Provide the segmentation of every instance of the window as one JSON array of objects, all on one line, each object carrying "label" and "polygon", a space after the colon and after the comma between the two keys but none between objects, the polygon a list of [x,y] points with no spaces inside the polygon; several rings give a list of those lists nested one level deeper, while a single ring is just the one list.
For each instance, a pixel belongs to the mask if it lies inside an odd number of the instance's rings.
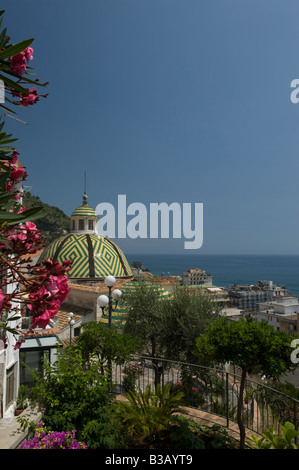
[{"label": "window", "polygon": [[74,337],[79,336],[80,332],[81,332],[81,328],[80,327],[76,327],[75,329],[74,327]]},{"label": "window", "polygon": [[14,365],[7,369],[6,376],[6,407],[7,407],[14,401],[15,395],[15,365]]},{"label": "window", "polygon": [[79,230],[84,230],[84,221],[85,220],[81,219],[79,221]]},{"label": "window", "polygon": [[72,220],[72,230],[75,230],[75,220]]},{"label": "window", "polygon": [[93,230],[94,228],[93,224],[93,220],[88,220],[88,228],[89,230]]},{"label": "window", "polygon": [[31,372],[33,370],[42,376],[43,369],[42,364],[43,366],[43,360],[49,359],[50,354],[48,349],[37,349],[35,350],[29,350],[20,352],[21,359],[20,370],[20,383],[26,385],[30,387],[34,385]]}]

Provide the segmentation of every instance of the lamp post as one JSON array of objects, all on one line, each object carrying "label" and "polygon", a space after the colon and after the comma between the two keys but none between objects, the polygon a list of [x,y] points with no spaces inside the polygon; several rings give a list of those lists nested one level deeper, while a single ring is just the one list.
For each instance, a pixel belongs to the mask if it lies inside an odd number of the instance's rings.
[{"label": "lamp post", "polygon": [[[102,311],[103,316],[107,316],[105,313],[105,309],[108,305],[108,327],[110,330],[112,323],[112,313],[113,309],[112,300],[116,301],[116,306],[122,294],[122,292],[118,289],[111,290],[115,284],[116,280],[112,275],[105,277],[105,284],[108,288],[109,292],[108,291],[108,296],[104,295],[100,295],[97,300],[97,302]],[[112,375],[111,358],[108,358],[108,369],[110,372],[110,379],[112,382]]]},{"label": "lamp post", "polygon": [[72,318],[74,314],[72,313],[74,312],[70,312],[68,320],[68,322],[70,326],[70,343],[71,345],[72,340],[71,331],[72,333],[72,328],[75,322]]},{"label": "lamp post", "polygon": [[111,328],[112,320],[112,301],[115,300],[117,305],[117,303],[122,295],[122,292],[118,289],[114,289],[112,292],[112,287],[113,287],[116,281],[116,279],[112,276],[107,276],[104,281],[109,290],[108,296],[104,295],[100,295],[97,300],[98,305],[100,306],[102,310],[102,315],[107,316],[105,313],[105,309],[108,304],[108,327]]}]

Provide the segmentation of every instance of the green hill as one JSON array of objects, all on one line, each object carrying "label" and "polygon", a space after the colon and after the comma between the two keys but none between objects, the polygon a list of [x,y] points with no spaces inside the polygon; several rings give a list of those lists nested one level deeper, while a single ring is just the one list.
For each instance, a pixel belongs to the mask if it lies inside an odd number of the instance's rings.
[{"label": "green hill", "polygon": [[41,201],[39,197],[33,195],[29,192],[24,192],[23,203],[25,207],[30,208],[39,206],[44,208],[44,215],[40,218],[33,220],[39,230],[44,233],[45,239],[46,245],[47,245],[57,238],[65,233],[70,231],[70,219],[62,210],[58,208],[45,203]]}]

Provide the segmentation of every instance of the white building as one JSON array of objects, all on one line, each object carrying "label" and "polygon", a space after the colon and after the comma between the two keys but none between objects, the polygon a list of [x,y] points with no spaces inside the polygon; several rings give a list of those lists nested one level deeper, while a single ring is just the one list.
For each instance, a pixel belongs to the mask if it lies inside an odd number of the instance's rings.
[{"label": "white building", "polygon": [[[266,320],[270,324],[277,330],[286,330],[286,324],[289,323],[289,332],[295,331],[297,327],[297,316],[299,313],[299,299],[294,296],[286,296],[281,297],[277,297],[273,300],[268,302],[264,302],[259,304],[259,309],[256,314],[256,320],[259,321]],[[282,324],[284,326],[282,329]]]},{"label": "white building", "polygon": [[[0,404],[1,408],[0,413],[0,418],[5,418],[10,417],[14,414],[16,399],[19,387],[19,351],[14,349],[16,341],[12,333],[8,332],[4,333],[6,337],[6,347],[4,347],[3,339],[0,340]],[[15,328],[17,324],[17,321],[9,322],[9,328]],[[12,292],[12,287],[11,285],[7,287],[8,293]]]},{"label": "white building", "polygon": [[206,273],[205,271],[198,268],[192,268],[194,269],[189,269],[184,272],[182,277],[183,281],[183,285],[197,285],[208,284],[212,285],[212,275]]}]

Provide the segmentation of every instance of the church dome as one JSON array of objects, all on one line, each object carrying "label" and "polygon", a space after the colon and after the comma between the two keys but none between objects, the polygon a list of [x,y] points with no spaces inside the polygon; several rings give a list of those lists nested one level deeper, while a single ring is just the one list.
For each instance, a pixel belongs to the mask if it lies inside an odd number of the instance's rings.
[{"label": "church dome", "polygon": [[89,279],[104,278],[110,274],[117,278],[124,278],[133,276],[131,270],[124,254],[116,244],[106,237],[101,237],[96,234],[80,233],[70,233],[59,238],[46,247],[39,260],[41,262],[48,258],[55,259],[60,265],[64,261],[69,260],[72,262],[70,271],[67,273],[70,278],[75,279]]},{"label": "church dome", "polygon": [[125,278],[133,276],[131,270],[124,254],[118,246],[108,238],[98,235],[96,229],[96,222],[98,217],[95,211],[87,205],[87,195],[84,193],[82,206],[75,209],[71,216],[71,232],[58,238],[45,248],[39,259],[39,263],[50,257],[60,264],[69,259],[72,263],[70,269],[67,273],[69,278],[81,280],[94,280],[104,278],[110,274],[117,278]]}]

